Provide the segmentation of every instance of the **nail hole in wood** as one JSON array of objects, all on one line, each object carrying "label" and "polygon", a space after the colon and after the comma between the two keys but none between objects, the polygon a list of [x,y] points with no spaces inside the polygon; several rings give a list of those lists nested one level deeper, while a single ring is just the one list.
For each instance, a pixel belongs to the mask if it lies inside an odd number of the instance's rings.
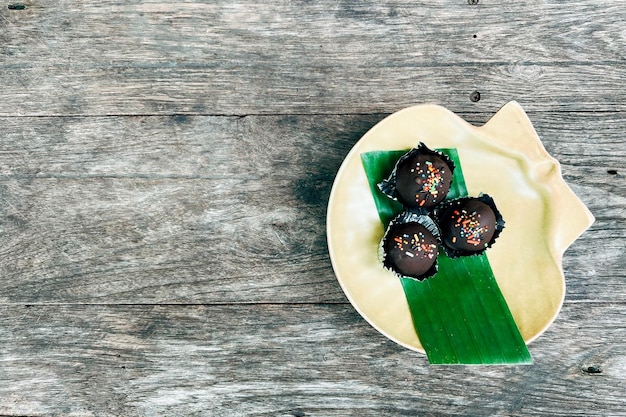
[{"label": "nail hole in wood", "polygon": [[608,169],[610,170],[607,170],[607,173],[611,175],[616,175],[618,174],[617,170],[612,169]]},{"label": "nail hole in wood", "polygon": [[479,2],[479,0],[468,0],[468,4],[471,5],[477,5]]},{"label": "nail hole in wood", "polygon": [[475,34],[474,33],[473,38],[477,38],[477,35]]},{"label": "nail hole in wood", "polygon": [[477,91],[475,91],[471,93],[469,97],[472,102],[477,102],[480,100],[481,96],[479,92]]},{"label": "nail hole in wood", "polygon": [[590,374],[597,374],[602,373],[602,370],[597,366],[588,366],[590,367],[583,368],[583,371]]}]

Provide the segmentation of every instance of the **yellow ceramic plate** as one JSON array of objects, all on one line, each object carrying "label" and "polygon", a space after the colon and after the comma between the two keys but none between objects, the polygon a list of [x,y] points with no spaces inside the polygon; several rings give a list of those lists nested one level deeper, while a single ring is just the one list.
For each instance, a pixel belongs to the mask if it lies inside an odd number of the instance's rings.
[{"label": "yellow ceramic plate", "polygon": [[379,244],[384,232],[361,163],[360,154],[369,151],[410,149],[422,141],[430,148],[457,148],[469,195],[487,193],[493,197],[506,222],[505,229],[494,246],[486,252],[497,281],[525,341],[530,342],[547,329],[560,310],[565,292],[562,256],[567,247],[594,222],[594,217],[563,181],[558,162],[547,153],[524,111],[516,102],[510,102],[496,113],[483,127],[472,126],[445,108],[435,105],[420,105],[402,110],[387,117],[365,134],[348,154],[337,174],[330,197],[327,216],[327,235],[331,260],[340,285],[355,309],[375,328],[387,337],[408,348],[423,351],[413,326],[401,283],[393,273],[383,269],[378,257]]}]

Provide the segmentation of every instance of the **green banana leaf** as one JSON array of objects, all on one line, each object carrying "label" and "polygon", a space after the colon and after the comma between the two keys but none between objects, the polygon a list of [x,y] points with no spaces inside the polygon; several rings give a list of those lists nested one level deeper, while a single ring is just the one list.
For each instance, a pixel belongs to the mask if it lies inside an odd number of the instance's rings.
[{"label": "green banana leaf", "polygon": [[[436,275],[420,282],[409,278],[400,278],[407,300],[416,332],[431,364],[532,364],[532,359],[496,281],[485,254],[451,259],[440,249],[438,259],[439,270]],[[360,154],[382,225],[386,228],[390,220],[402,211],[402,205],[386,196],[378,189],[377,184],[390,174],[398,158],[409,150],[377,151]],[[451,187],[446,199],[468,196],[457,149],[437,149],[449,156],[456,166]]]}]

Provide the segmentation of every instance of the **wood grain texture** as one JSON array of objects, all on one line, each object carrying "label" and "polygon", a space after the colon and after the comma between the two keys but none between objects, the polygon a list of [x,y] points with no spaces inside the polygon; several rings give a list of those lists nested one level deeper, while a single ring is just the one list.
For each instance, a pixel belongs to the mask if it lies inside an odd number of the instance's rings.
[{"label": "wood grain texture", "polygon": [[[368,326],[348,305],[153,306],[0,306],[0,318],[11,325],[1,327],[0,413],[11,415],[143,416],[170,415],[251,416],[386,416],[409,415],[523,416],[534,415],[569,416],[619,416],[625,413],[626,355],[622,312],[616,306],[589,304],[566,307],[548,334],[529,346],[536,364],[529,366],[493,367],[460,366],[448,367],[428,366],[425,356],[399,347]],[[602,337],[596,334],[602,325]]]},{"label": "wood grain texture", "polygon": [[[287,416],[626,416],[626,334],[623,319],[626,308],[626,169],[623,131],[626,120],[626,10],[620,2],[601,0],[503,2],[483,0],[472,6],[469,1],[282,1],[264,4],[247,0],[123,1],[24,0],[18,8],[0,7],[0,416]],[[370,327],[347,302],[333,274],[326,247],[325,218],[327,200],[337,168],[356,141],[387,114],[419,102],[442,104],[479,126],[511,99],[523,105],[548,151],[560,161],[565,180],[594,213],[597,222],[567,250],[563,262],[568,286],[564,308],[547,332],[529,346],[536,364],[523,367],[432,367],[422,355],[401,348]],[[469,101],[474,91],[481,92],[480,102]]]},{"label": "wood grain texture", "polygon": [[[330,189],[340,163],[358,138],[385,115],[357,116],[139,117],[69,118],[2,118],[4,137],[0,147],[0,213],[4,213],[0,225],[0,274],[7,280],[0,300],[9,303],[81,302],[138,303],[345,302],[330,265],[325,240],[325,213]],[[549,150],[562,162],[565,177],[597,218],[595,225],[568,250],[564,262],[568,285],[568,301],[626,301],[623,285],[624,241],[613,237],[625,232],[626,181],[622,172],[623,148],[616,126],[624,122],[623,113],[605,113],[594,119],[594,134],[604,139],[588,142],[587,115],[541,114],[535,125]],[[472,114],[475,123],[490,116]],[[610,169],[620,169],[617,175],[607,173]]]},{"label": "wood grain texture", "polygon": [[[25,10],[0,9],[0,86],[0,115],[204,114],[349,113],[391,112],[417,102],[435,102],[458,112],[470,108],[492,112],[513,97],[528,110],[587,111],[623,111],[626,92],[622,87],[626,82],[626,36],[623,29],[626,11],[620,4],[609,0],[562,2],[547,1],[478,3],[438,1],[332,2],[284,1],[269,5],[247,1],[134,2],[106,1],[99,2],[29,1]],[[472,104],[468,97],[475,89],[481,93],[482,101]]]}]

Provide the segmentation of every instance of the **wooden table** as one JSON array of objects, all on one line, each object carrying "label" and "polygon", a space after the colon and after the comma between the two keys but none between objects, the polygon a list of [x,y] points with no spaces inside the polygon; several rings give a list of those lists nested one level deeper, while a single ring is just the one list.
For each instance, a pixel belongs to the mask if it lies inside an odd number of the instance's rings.
[{"label": "wooden table", "polygon": [[[626,415],[625,246],[626,7],[623,1],[603,0],[577,1],[339,1],[221,2],[193,0],[179,2],[34,0],[0,6],[0,416],[399,416],[611,416]],[[424,355],[400,347],[369,326],[346,300],[333,273],[326,246],[325,215],[329,192],[339,165],[355,142],[373,125],[395,110],[423,102],[442,104],[475,125],[483,124],[508,100],[517,100],[526,110],[547,150],[562,163],[563,177],[595,215],[597,221],[564,255],[567,296],[557,320],[530,348],[535,365],[514,367],[431,366]]]}]

